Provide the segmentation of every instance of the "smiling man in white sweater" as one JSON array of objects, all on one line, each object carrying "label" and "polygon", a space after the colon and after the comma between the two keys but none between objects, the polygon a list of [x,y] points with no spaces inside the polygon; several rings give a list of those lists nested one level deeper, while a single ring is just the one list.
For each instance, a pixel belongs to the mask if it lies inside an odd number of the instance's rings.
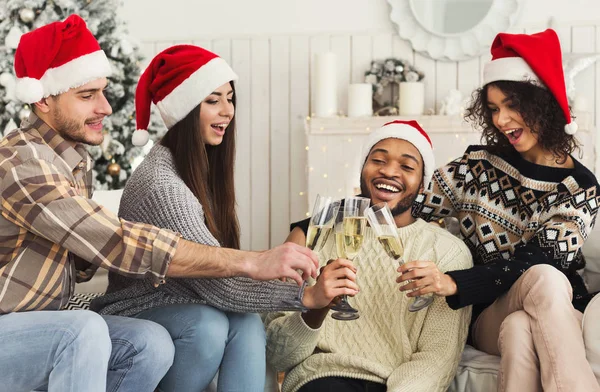
[{"label": "smiling man in white sweater", "polygon": [[[338,321],[328,317],[329,307],[302,313],[271,312],[266,319],[268,360],[277,370],[286,372],[282,392],[355,391],[420,391],[424,392],[445,391],[454,375],[466,340],[471,313],[470,306],[456,311],[449,308],[442,297],[436,297],[429,307],[414,313],[408,311],[412,298],[400,292],[398,263],[386,254],[368,227],[360,253],[354,260],[360,292],[350,301],[360,312],[360,318],[352,321]],[[446,270],[466,269],[472,266],[471,254],[462,242],[444,230],[411,216],[412,203],[421,190],[428,185],[435,166],[430,138],[416,121],[395,121],[370,134],[363,148],[361,180],[361,194],[370,198],[372,203],[387,202],[393,213],[400,237],[405,247],[403,256],[405,261],[434,260],[442,274]],[[288,240],[304,245],[308,219],[293,225]],[[334,245],[326,243],[320,256],[321,262],[336,257]],[[433,278],[419,285],[422,293],[431,292],[440,282]],[[326,266],[321,274],[332,273],[333,266]]]}]

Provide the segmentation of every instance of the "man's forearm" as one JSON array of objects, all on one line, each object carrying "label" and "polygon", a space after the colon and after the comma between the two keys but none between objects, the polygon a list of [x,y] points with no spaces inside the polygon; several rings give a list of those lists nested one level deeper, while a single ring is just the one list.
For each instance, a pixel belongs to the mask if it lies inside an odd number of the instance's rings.
[{"label": "man's forearm", "polygon": [[178,245],[175,253],[171,261],[166,275],[169,277],[177,277],[200,278],[213,277],[215,278],[237,276],[248,276],[248,263],[250,252],[242,251],[233,249],[216,247],[199,244],[181,239]]}]

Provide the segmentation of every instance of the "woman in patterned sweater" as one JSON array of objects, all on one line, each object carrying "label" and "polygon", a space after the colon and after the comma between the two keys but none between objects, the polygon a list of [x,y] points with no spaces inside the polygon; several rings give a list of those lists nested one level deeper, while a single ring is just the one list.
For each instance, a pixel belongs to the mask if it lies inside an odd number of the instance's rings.
[{"label": "woman in patterned sweater", "polygon": [[599,199],[599,186],[594,175],[571,155],[578,145],[573,136],[576,130],[567,102],[558,37],[553,30],[531,35],[499,34],[491,47],[493,60],[484,67],[484,86],[476,92],[466,117],[482,129],[486,146],[470,146],[462,157],[437,170],[430,186],[416,201],[412,214],[430,221],[449,216],[458,218],[462,237],[473,254],[475,267],[467,270],[442,273],[432,263],[424,261],[405,264],[400,281],[414,280],[401,290],[419,289],[408,296],[432,292],[445,297],[449,307],[456,309],[473,304],[473,318],[470,341],[479,350],[502,356],[498,381],[499,391],[599,391],[599,386],[586,359],[581,328],[582,312],[591,297],[577,271],[585,266],[580,250],[595,223]]}]

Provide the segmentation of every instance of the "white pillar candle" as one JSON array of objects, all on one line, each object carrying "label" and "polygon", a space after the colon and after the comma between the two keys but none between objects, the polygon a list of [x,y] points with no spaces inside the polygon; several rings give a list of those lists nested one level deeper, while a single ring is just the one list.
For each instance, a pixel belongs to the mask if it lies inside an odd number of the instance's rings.
[{"label": "white pillar candle", "polygon": [[367,83],[358,83],[356,84],[350,84],[348,91],[348,109],[347,113],[348,117],[372,116],[373,112],[372,107],[372,85]]},{"label": "white pillar candle", "polygon": [[399,85],[399,114],[403,116],[406,115],[422,115],[424,111],[424,83],[420,82],[401,82]]},{"label": "white pillar candle", "polygon": [[317,117],[329,117],[337,115],[338,110],[337,101],[336,55],[333,53],[321,53],[315,55],[315,65],[314,70],[315,74],[314,81],[314,85],[312,89],[313,101],[312,113]]}]

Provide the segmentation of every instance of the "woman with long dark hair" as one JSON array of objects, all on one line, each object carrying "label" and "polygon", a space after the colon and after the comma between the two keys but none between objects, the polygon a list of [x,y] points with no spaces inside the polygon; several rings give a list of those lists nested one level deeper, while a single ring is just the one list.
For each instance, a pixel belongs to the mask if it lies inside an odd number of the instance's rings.
[{"label": "woman with long dark hair", "polygon": [[573,135],[577,129],[567,101],[559,40],[555,32],[550,29],[538,34],[498,34],[492,46],[492,61],[484,67],[484,86],[474,93],[474,99],[467,111],[467,119],[483,130],[484,146],[470,146],[462,157],[437,170],[430,186],[417,200],[413,214],[430,221],[449,216],[459,218],[461,236],[473,254],[474,267],[467,270],[442,273],[431,262],[421,261],[409,263],[400,268],[399,281],[414,281],[401,288],[413,296],[431,293],[446,297],[448,305],[455,309],[473,304],[473,313],[470,343],[478,349],[501,357],[498,391],[596,391],[600,389],[586,357],[581,328],[582,313],[591,298],[578,271],[584,268],[581,248],[596,221],[600,188],[594,175],[571,155],[578,145]]},{"label": "woman with long dark hair", "polygon": [[[136,93],[136,117],[139,129],[133,136],[134,145],[146,144],[151,101],[155,103],[168,129],[166,134],[131,176],[123,193],[119,214],[124,219],[149,223],[178,232],[185,239],[219,248],[240,249],[239,228],[236,212],[234,184],[235,132],[235,94],[234,81],[238,78],[226,62],[213,53],[192,45],[179,45],[167,49],[155,57],[140,79]],[[163,391],[202,392],[219,370],[218,391],[262,391],[265,380],[265,338],[263,324],[257,312],[325,307],[339,294],[355,294],[356,288],[351,262],[337,261],[335,279],[318,279],[315,286],[307,287],[301,294],[297,285],[280,281],[255,281],[245,278],[199,279],[171,279],[156,288],[150,280],[138,281],[110,274],[107,295],[94,301],[93,308],[101,313],[128,316],[151,320],[164,326],[170,333],[175,346],[174,364],[158,386]],[[283,244],[289,253],[299,251],[294,244]],[[333,290],[325,290],[325,286],[334,284]]]}]

